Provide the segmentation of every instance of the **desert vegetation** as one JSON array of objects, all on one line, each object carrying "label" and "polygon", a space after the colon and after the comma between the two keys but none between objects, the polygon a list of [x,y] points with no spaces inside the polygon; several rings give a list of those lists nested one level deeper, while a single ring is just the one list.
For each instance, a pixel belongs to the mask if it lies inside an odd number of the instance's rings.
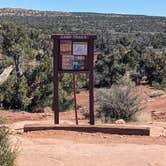
[{"label": "desert vegetation", "polygon": [[16,156],[16,150],[13,148],[11,146],[9,142],[9,130],[4,124],[5,120],[3,120],[0,116],[0,165],[5,166],[13,166],[14,164],[14,163]]},{"label": "desert vegetation", "polygon": [[[95,76],[95,87],[111,89],[111,93],[104,97],[108,98],[107,104],[109,104],[109,98],[115,97],[111,95],[113,93],[117,96],[125,87],[119,86],[118,82],[123,79],[126,75],[130,75],[128,79],[132,81],[137,85],[144,84],[160,89],[164,89],[166,85],[166,34],[165,30],[166,20],[164,17],[131,16],[125,15],[111,15],[88,13],[64,13],[32,11],[15,9],[4,9],[0,11],[0,17],[1,21],[0,26],[0,74],[7,67],[11,65],[15,67],[6,83],[0,86],[0,105],[6,109],[23,110],[31,112],[41,112],[45,106],[51,106],[53,94],[53,83],[52,48],[50,35],[54,33],[74,33],[83,34],[90,33],[98,35],[95,44],[95,49],[97,53],[97,59],[94,66]],[[72,107],[73,102],[71,97],[72,89],[72,77],[68,74],[60,75],[60,108],[62,112]],[[78,75],[78,79],[77,83],[78,91],[82,88],[88,88],[86,75]],[[98,93],[104,94],[100,89]],[[124,93],[129,93],[127,88]],[[134,104],[135,97],[132,98]],[[123,117],[125,120],[129,117]],[[120,100],[120,97],[115,99]],[[121,106],[126,108],[127,106]]]},{"label": "desert vegetation", "polygon": [[[77,165],[81,164],[86,165],[87,161],[92,165],[101,165],[102,163],[97,161],[102,161],[116,165],[123,164],[130,165],[153,164],[166,162],[160,158],[165,155],[166,133],[165,128],[165,124],[153,123],[153,120],[165,122],[166,117],[165,110],[166,68],[166,17],[160,17],[114,14],[59,12],[55,12],[5,8],[0,10],[0,113],[5,115],[9,121],[9,129],[0,115],[0,166],[27,165],[69,165]],[[35,123],[51,122],[53,114],[51,108],[53,101],[53,64],[51,34],[94,34],[98,37],[95,43],[94,82],[95,82],[95,114],[98,119],[105,123],[111,123],[120,119],[127,122],[135,119],[138,112],[137,122],[133,122],[128,125],[147,123],[148,127],[150,126],[156,131],[149,134],[160,137],[126,136],[111,135],[100,133],[89,133],[58,130],[31,132],[23,133],[23,127],[24,123],[37,122]],[[61,74],[59,77],[59,101],[62,121],[67,124],[73,124],[74,120],[74,113],[67,111],[73,107],[72,90],[73,86],[71,74]],[[77,96],[88,99],[88,78],[86,74],[77,74]],[[81,104],[83,113],[78,112],[79,120],[79,124],[89,122],[82,118],[82,114],[88,119],[89,113],[84,100]],[[13,138],[20,141],[19,147],[21,150],[20,154],[11,144]],[[142,96],[135,91],[141,87],[146,87]],[[148,103],[149,107],[146,111],[142,111],[143,107],[142,100]],[[124,164],[119,161],[120,154],[123,157]],[[132,153],[126,155],[126,149]]]},{"label": "desert vegetation", "polygon": [[108,123],[112,122],[118,119],[122,119],[127,121],[134,120],[134,115],[142,109],[140,104],[141,100],[139,96],[139,94],[133,93],[132,89],[133,87],[132,83],[130,82],[120,81],[122,82],[116,83],[118,84],[113,84],[111,88],[109,89],[106,88],[97,90],[96,97],[96,101],[99,106],[99,107],[97,110],[97,117],[100,118],[103,122]]}]

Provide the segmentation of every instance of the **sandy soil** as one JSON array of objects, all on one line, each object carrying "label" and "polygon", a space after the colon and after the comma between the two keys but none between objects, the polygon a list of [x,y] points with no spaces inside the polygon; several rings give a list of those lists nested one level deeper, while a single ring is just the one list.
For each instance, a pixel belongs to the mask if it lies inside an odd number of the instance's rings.
[{"label": "sandy soil", "polygon": [[[17,166],[94,166],[130,166],[128,165],[137,166],[165,166],[166,160],[166,137],[160,137],[138,136],[132,136],[114,135],[99,133],[89,133],[69,131],[59,131],[52,130],[48,131],[39,131],[23,133],[16,133],[11,135],[12,145],[19,147],[18,150],[19,151],[16,163]],[[13,122],[12,127],[18,128],[22,128],[23,124],[28,123],[48,123],[48,120],[43,121],[25,121],[14,123]],[[165,123],[151,124],[157,126],[166,126]],[[65,123],[71,122],[63,120],[62,122]],[[49,121],[51,123],[53,121]]]},{"label": "sandy soil", "polygon": [[130,166],[128,165],[137,166],[165,166],[166,160],[166,138],[162,137],[154,138],[150,137],[134,136],[128,136],[108,135],[99,133],[97,134],[92,134],[72,132],[60,131],[44,131],[40,132],[34,132],[26,133],[22,135],[17,135],[13,136],[13,140],[19,145],[20,151],[16,163],[19,166],[77,166],[89,166],[93,165],[98,166]]}]

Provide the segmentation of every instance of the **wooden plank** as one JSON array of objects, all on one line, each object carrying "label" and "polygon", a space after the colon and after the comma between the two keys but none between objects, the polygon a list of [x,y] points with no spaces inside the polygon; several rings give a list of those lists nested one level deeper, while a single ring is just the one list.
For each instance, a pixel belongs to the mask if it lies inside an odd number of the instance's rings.
[{"label": "wooden plank", "polygon": [[59,58],[59,51],[60,47],[59,46],[59,42],[58,40],[54,40],[53,56],[53,61],[54,71],[53,69],[54,74],[53,78],[54,84],[54,93],[53,102],[54,118],[54,122],[55,124],[59,124],[59,103],[58,88],[59,81],[58,78],[58,74]]},{"label": "wooden plank", "polygon": [[116,126],[112,125],[104,126],[80,126],[82,125],[76,126],[68,126],[62,125],[64,126],[56,125],[50,125],[32,124],[28,124],[24,126],[24,132],[36,131],[45,130],[58,130],[73,131],[80,132],[95,133],[97,132],[111,134],[128,135],[134,135],[149,136],[150,134],[150,129],[149,127],[145,127],[125,126]]},{"label": "wooden plank", "polygon": [[94,51],[94,41],[92,38],[89,42],[88,46],[89,48],[88,47],[89,54],[88,52],[89,56],[89,71],[90,69],[89,78],[89,105],[90,125],[94,125],[95,124],[94,113],[94,82],[93,69],[94,65],[93,67],[94,63],[93,65]]}]

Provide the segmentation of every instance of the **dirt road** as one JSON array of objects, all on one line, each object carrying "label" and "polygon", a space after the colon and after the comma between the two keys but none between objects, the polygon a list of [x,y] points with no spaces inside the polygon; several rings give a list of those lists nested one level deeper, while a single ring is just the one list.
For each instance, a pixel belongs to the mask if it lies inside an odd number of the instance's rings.
[{"label": "dirt road", "polygon": [[166,138],[162,137],[158,138],[132,136],[104,135],[99,133],[97,134],[77,133],[60,131],[48,131],[46,132],[35,132],[24,134],[20,136],[15,136],[12,138],[16,141],[20,148],[20,152],[16,162],[17,166],[166,166]]}]

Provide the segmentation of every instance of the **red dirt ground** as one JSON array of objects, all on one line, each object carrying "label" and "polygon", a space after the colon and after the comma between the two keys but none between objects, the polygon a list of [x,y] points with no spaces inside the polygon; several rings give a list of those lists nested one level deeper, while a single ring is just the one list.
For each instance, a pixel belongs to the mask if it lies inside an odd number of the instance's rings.
[{"label": "red dirt ground", "polygon": [[13,142],[19,146],[20,152],[17,158],[16,162],[17,166],[46,166],[44,165],[53,166],[89,166],[93,165],[98,166],[130,166],[128,165],[137,166],[165,166],[166,160],[166,137],[157,137],[131,136],[126,136],[112,135],[97,133],[92,134],[88,133],[79,133],[71,131],[40,131],[34,132],[25,133],[22,135],[13,135]]},{"label": "red dirt ground", "polygon": [[62,130],[57,131],[53,130],[48,130],[50,131],[36,131],[24,133],[23,132],[22,137],[27,138],[33,139],[38,138],[45,138],[43,139],[51,138],[55,138],[61,140],[65,139],[68,140],[73,140],[78,143],[98,144],[102,144],[119,143],[135,144],[148,145],[154,144],[159,145],[166,145],[166,138],[164,137],[158,137],[140,136],[136,136],[118,135],[114,135],[99,133],[88,133],[82,132],[82,133],[71,131],[60,131]]}]

